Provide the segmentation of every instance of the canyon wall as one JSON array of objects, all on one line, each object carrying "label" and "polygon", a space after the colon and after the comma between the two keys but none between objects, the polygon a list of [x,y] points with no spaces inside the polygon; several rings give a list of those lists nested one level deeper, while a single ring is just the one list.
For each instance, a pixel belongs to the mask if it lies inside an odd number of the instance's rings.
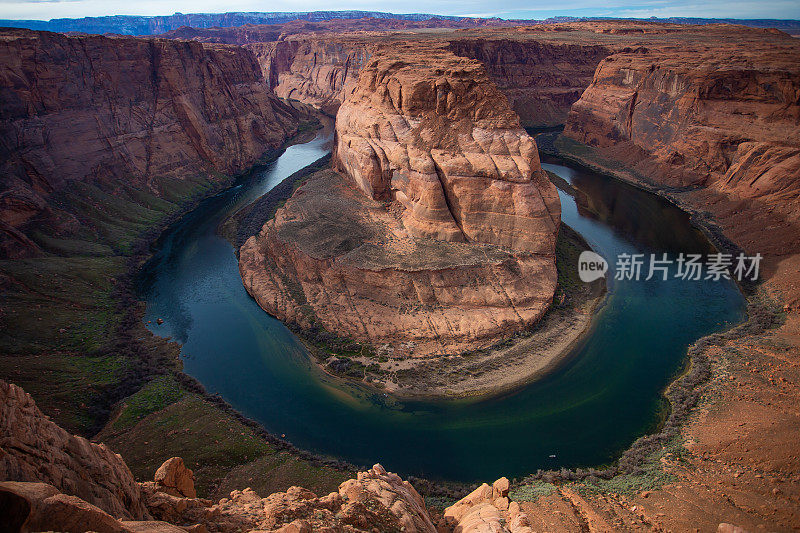
[{"label": "canyon wall", "polygon": [[37,253],[38,244],[30,238],[29,224],[46,224],[50,233],[79,231],[82,214],[60,202],[60,191],[75,190],[74,182],[90,183],[113,195],[128,187],[147,191],[157,197],[165,197],[164,180],[202,176],[214,182],[247,169],[297,130],[299,112],[270,94],[254,55],[238,47],[152,39],[77,37],[21,30],[5,30],[0,37],[0,173],[3,177],[0,205],[3,255],[22,255]]},{"label": "canyon wall", "polygon": [[[501,35],[496,37],[480,38],[469,37],[448,39],[442,34],[440,42],[456,55],[480,61],[488,72],[490,79],[508,99],[512,109],[520,116],[522,125],[526,127],[548,127],[563,124],[572,105],[591,82],[598,63],[612,52],[607,47],[590,44],[562,44],[505,38]],[[346,95],[355,88],[360,71],[376,51],[382,49],[390,50],[394,46],[373,37],[355,34],[341,37],[322,35],[317,38],[295,37],[275,42],[264,43],[246,42],[245,47],[253,51],[258,58],[266,77],[278,96],[299,100],[334,114]],[[403,46],[402,41],[396,40],[397,46]]]},{"label": "canyon wall", "polygon": [[505,38],[493,39],[459,39],[450,41],[449,49],[457,55],[478,60],[485,66],[490,77],[500,91],[506,95],[512,108],[520,117],[523,127],[548,127],[564,124],[570,109],[590,83],[599,62],[612,52],[605,46],[586,44],[558,44],[529,40],[518,40]]},{"label": "canyon wall", "polygon": [[[626,159],[634,166],[643,153],[648,157],[647,169],[655,172],[653,179],[672,186],[700,185],[723,180],[732,186],[744,185],[751,194],[774,187],[776,174],[785,174],[791,167],[797,170],[800,152],[800,72],[795,55],[786,55],[775,49],[763,51],[768,57],[758,55],[727,57],[714,50],[684,54],[665,51],[649,51],[615,54],[601,63],[590,86],[572,109],[565,131],[566,135],[589,145],[604,148],[626,146],[617,152],[622,156],[626,150],[630,155]],[[771,169],[758,164],[771,159]]]},{"label": "canyon wall", "polygon": [[335,114],[345,95],[354,88],[361,70],[377,46],[364,40],[346,39],[341,40],[330,39],[293,39],[267,43],[254,43],[245,45],[258,59],[269,85],[279,97],[294,99],[314,106],[330,114]]},{"label": "canyon wall", "polygon": [[683,200],[688,208],[712,214],[728,236],[744,249],[769,255],[773,265],[787,253],[800,250],[800,74],[800,42],[779,32],[723,27],[708,30],[707,41],[689,44],[686,49],[648,48],[613,55],[602,61],[592,82],[570,113],[564,135],[596,149],[601,156],[621,163],[634,172],[637,180],[673,191],[695,191]]}]

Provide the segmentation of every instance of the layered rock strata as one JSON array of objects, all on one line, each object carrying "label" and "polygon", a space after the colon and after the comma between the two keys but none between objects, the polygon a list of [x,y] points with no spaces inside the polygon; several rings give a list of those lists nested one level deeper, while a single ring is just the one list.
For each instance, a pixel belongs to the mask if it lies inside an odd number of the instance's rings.
[{"label": "layered rock strata", "polygon": [[247,169],[297,130],[298,112],[269,93],[254,55],[238,47],[156,39],[109,38],[97,36],[69,37],[58,34],[6,29],[0,35],[0,148],[0,228],[3,250],[8,256],[37,253],[30,226],[36,223],[52,235],[79,233],[87,211],[71,209],[59,196],[60,190],[75,190],[75,182],[95,184],[107,193],[130,197],[130,187],[165,197],[163,180],[202,176],[214,181]]},{"label": "layered rock strata", "polygon": [[612,53],[608,47],[589,43],[581,44],[563,44],[517,39],[503,38],[453,39],[448,48],[457,55],[478,60],[484,65],[491,79],[509,100],[511,107],[519,116],[523,125],[527,127],[549,127],[564,124],[571,108],[591,82],[597,66],[602,59]]},{"label": "layered rock strata", "polygon": [[482,65],[440,49],[427,50],[423,56],[413,47],[395,56],[380,54],[360,74],[358,86],[349,94],[337,113],[335,161],[345,178],[329,171],[313,176],[240,251],[240,270],[247,290],[265,310],[285,321],[307,329],[321,328],[340,336],[379,346],[397,356],[445,355],[486,347],[507,335],[536,322],[551,303],[556,281],[554,249],[560,218],[560,205],[556,191],[541,171],[535,143],[521,128],[505,97],[491,84]]},{"label": "layered rock strata", "polygon": [[105,446],[92,443],[81,437],[71,435],[50,420],[39,410],[30,396],[17,386],[0,381],[0,437],[2,444],[0,451],[0,480],[8,481],[46,483],[53,486],[45,498],[61,492],[77,497],[110,513],[115,517],[134,519],[149,518],[140,488],[124,461]]},{"label": "layered rock strata", "polygon": [[297,100],[314,106],[330,114],[335,114],[345,97],[356,85],[361,70],[371,57],[376,45],[363,39],[311,39],[299,37],[270,43],[254,43],[245,45],[258,59],[269,85],[279,97]]},{"label": "layered rock strata", "polygon": [[246,289],[265,310],[284,321],[308,330],[319,328],[362,342],[372,343],[397,356],[457,353],[495,343],[497,338],[536,321],[550,303],[555,285],[555,273],[551,256],[515,252],[495,245],[411,238],[402,222],[382,203],[365,197],[347,178],[330,170],[312,176],[260,231],[240,248],[240,271]]},{"label": "layered rock strata", "polygon": [[718,26],[707,31],[721,42],[699,41],[679,50],[643,48],[613,55],[601,62],[594,79],[570,113],[564,136],[596,149],[600,166],[623,171],[622,176],[666,191],[696,213],[710,213],[729,239],[753,254],[760,253],[774,266],[786,255],[800,251],[800,71],[800,42],[777,32]]},{"label": "layered rock strata", "polygon": [[490,81],[482,64],[435,49],[417,51],[413,47],[403,53],[378,55],[361,73],[358,86],[347,98],[337,114],[335,160],[339,169],[351,176],[366,195],[375,199],[396,201],[402,208],[401,219],[410,236],[457,242],[480,242],[536,254],[552,255],[560,217],[560,205],[556,191],[540,167],[536,143],[520,127],[518,118],[509,107],[507,100]]},{"label": "layered rock strata", "polygon": [[[743,54],[711,48],[681,52],[643,50],[616,54],[602,61],[591,84],[572,109],[565,131],[566,135],[589,145],[602,148],[625,147],[615,152],[621,156],[628,151],[627,162],[658,182],[671,186],[706,185],[721,181],[749,196],[774,192],[781,178],[796,175],[800,165],[800,68],[796,60],[800,46],[790,41],[781,45],[765,42],[758,51],[750,48]],[[647,156],[647,161],[636,163],[642,154]]]}]

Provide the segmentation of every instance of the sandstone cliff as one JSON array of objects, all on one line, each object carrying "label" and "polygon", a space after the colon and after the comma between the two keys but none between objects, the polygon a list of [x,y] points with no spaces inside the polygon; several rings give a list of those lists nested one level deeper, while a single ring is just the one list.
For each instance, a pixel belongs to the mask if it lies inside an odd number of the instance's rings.
[{"label": "sandstone cliff", "polygon": [[[164,180],[203,176],[214,182],[249,168],[269,150],[277,147],[296,130],[298,112],[269,94],[256,59],[242,48],[153,39],[77,37],[21,30],[6,30],[0,36],[0,150],[2,250],[4,255],[36,254],[38,246],[30,226],[46,227],[45,233],[74,235],[86,230],[86,208],[64,205],[63,190],[75,190],[75,182],[90,183],[113,195],[131,196],[131,189],[144,190],[158,197],[166,196]],[[102,228],[88,228],[100,234],[96,239],[103,241]]]},{"label": "sandstone cliff", "polygon": [[246,289],[264,309],[283,320],[309,330],[320,328],[347,338],[369,343],[394,356],[446,355],[490,346],[505,336],[536,322],[552,302],[556,279],[554,251],[561,209],[555,189],[541,172],[535,143],[523,130],[504,96],[492,85],[480,63],[457,57],[442,49],[429,49],[424,56],[414,46],[397,55],[379,54],[361,72],[358,83],[337,112],[335,161],[348,180],[328,171],[311,177],[240,251],[240,268]]},{"label": "sandstone cliff", "polygon": [[59,491],[80,498],[103,509],[114,516],[135,519],[149,518],[141,491],[124,461],[105,446],[92,443],[81,437],[71,435],[47,418],[37,407],[31,397],[18,387],[0,380],[0,481],[11,481],[49,483]]},{"label": "sandstone cliff", "polygon": [[365,194],[377,200],[394,200],[402,206],[401,218],[405,227],[412,236],[459,242],[481,242],[537,254],[552,255],[560,217],[560,205],[556,191],[540,167],[536,143],[520,127],[518,118],[509,107],[507,100],[490,81],[482,64],[434,48],[420,50],[411,47],[401,52],[379,54],[361,73],[358,85],[337,112],[335,158],[338,167],[352,177]]},{"label": "sandstone cliff", "polygon": [[342,39],[328,38],[312,39],[300,37],[271,43],[255,43],[246,45],[257,57],[267,80],[270,86],[278,96],[297,100],[314,106],[330,114],[335,114],[345,95],[352,90],[356,83],[360,72],[377,46],[364,39]]},{"label": "sandstone cliff", "polygon": [[497,343],[497,339],[536,321],[549,305],[555,286],[555,273],[552,256],[519,253],[493,245],[410,238],[404,225],[381,203],[367,198],[347,180],[331,170],[313,175],[263,228],[240,249],[240,269],[245,287],[265,311],[309,331],[319,328],[362,342],[373,344],[386,354],[398,357],[457,353]]},{"label": "sandstone cliff", "polygon": [[[775,187],[776,176],[789,174],[800,167],[800,71],[796,59],[800,46],[793,42],[773,43],[766,41],[757,49],[726,52],[714,47],[678,52],[661,50],[618,53],[602,61],[591,84],[571,112],[564,134],[587,144],[603,148],[625,146],[616,153],[629,152],[627,159],[634,167],[642,154],[648,160],[639,167],[656,181],[670,186],[705,185],[722,180],[746,194],[762,194]],[[762,164],[771,160],[770,169]]]},{"label": "sandstone cliff", "polygon": [[684,192],[679,199],[687,209],[712,214],[727,236],[746,250],[767,256],[769,264],[776,265],[786,254],[800,251],[800,65],[800,42],[778,32],[729,27],[708,28],[708,37],[681,49],[645,47],[612,55],[601,62],[593,81],[570,112],[564,135],[596,149],[599,156],[615,163],[600,163],[602,167],[621,163],[632,172],[631,179],[666,190],[673,196]]}]

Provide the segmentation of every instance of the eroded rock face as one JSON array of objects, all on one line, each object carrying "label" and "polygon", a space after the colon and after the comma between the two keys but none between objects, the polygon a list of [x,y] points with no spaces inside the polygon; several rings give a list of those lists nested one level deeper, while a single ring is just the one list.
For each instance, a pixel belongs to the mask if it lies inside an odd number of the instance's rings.
[{"label": "eroded rock face", "polygon": [[556,276],[552,256],[521,253],[491,244],[458,242],[410,237],[404,223],[385,204],[366,197],[348,178],[329,169],[312,176],[258,233],[240,249],[240,271],[246,289],[267,312],[307,330],[321,327],[342,336],[379,346],[398,357],[457,353],[494,344],[498,338],[536,321],[551,302]]},{"label": "eroded rock face", "polygon": [[800,45],[788,37],[746,42],[747,35],[758,30],[741,30],[743,42],[738,46],[731,43],[717,47],[706,44],[679,50],[642,50],[615,54],[602,61],[591,84],[571,111],[565,131],[566,135],[589,145],[612,150],[613,154],[658,183],[673,186],[716,184],[749,197],[797,189],[800,175],[800,67],[797,61]]},{"label": "eroded rock face", "polygon": [[285,492],[274,493],[264,498],[248,488],[231,491],[230,496],[215,503],[205,500],[174,497],[158,491],[149,493],[148,502],[155,517],[172,523],[197,524],[212,532],[255,531],[305,532],[320,531],[345,532],[398,531],[431,533],[436,531],[422,498],[412,486],[394,473],[386,472],[380,464],[367,471],[358,473],[357,477],[340,484],[338,491],[320,497],[308,490],[297,486],[291,487]]},{"label": "eroded rock face", "polygon": [[548,181],[540,166],[536,144],[519,126],[519,119],[509,107],[507,100],[488,79],[484,67],[476,61],[460,58],[444,50],[434,49],[411,49],[377,55],[361,73],[357,87],[345,100],[337,114],[335,160],[339,168],[352,177],[365,194],[377,200],[396,201],[402,206],[402,222],[412,236],[458,242],[478,242],[500,245],[510,249],[552,256],[560,218],[560,205],[555,187]]},{"label": "eroded rock face", "polygon": [[345,179],[330,171],[315,174],[240,250],[240,272],[248,291],[267,312],[307,330],[321,328],[337,335],[382,347],[396,356],[448,355],[485,347],[539,319],[551,302],[556,282],[554,247],[560,219],[560,205],[556,191],[541,170],[535,143],[519,126],[520,122],[477,61],[456,57],[445,49],[410,46],[391,55],[379,53],[361,73],[358,84],[346,98],[337,115],[335,161]]},{"label": "eroded rock face", "polygon": [[0,253],[15,256],[37,253],[28,230],[32,223],[46,226],[49,235],[80,234],[86,209],[79,213],[58,194],[65,189],[74,190],[76,182],[93,184],[111,195],[128,195],[131,188],[166,197],[164,180],[202,176],[216,182],[250,167],[269,150],[277,147],[296,130],[298,112],[272,95],[263,80],[260,68],[252,53],[237,47],[155,39],[109,38],[98,36],[68,37],[64,35],[23,30],[5,30],[0,33],[0,133],[4,141],[0,145],[0,233]]},{"label": "eroded rock face", "polygon": [[94,444],[81,437],[71,435],[47,418],[36,406],[32,398],[17,386],[0,381],[0,434],[3,444],[0,453],[0,479],[10,481],[46,483],[54,487],[54,491],[77,497],[100,508],[116,517],[139,519],[149,518],[139,486],[122,458],[102,444]]},{"label": "eroded rock face", "polygon": [[463,498],[445,510],[442,522],[444,527],[458,533],[481,533],[485,532],[502,533],[532,533],[532,529],[528,517],[520,508],[519,504],[509,500],[509,480],[504,477],[494,482],[491,486],[485,483]]},{"label": "eroded rock face", "polygon": [[158,491],[179,497],[196,498],[196,493],[194,486],[194,476],[192,471],[185,464],[182,458],[178,457],[173,457],[163,463],[156,472],[154,478]]},{"label": "eroded rock face", "polygon": [[377,46],[364,40],[350,39],[307,39],[297,38],[269,43],[255,43],[246,45],[257,57],[270,86],[279,97],[298,100],[316,107],[328,113],[335,114],[344,97],[356,84],[361,70]]}]

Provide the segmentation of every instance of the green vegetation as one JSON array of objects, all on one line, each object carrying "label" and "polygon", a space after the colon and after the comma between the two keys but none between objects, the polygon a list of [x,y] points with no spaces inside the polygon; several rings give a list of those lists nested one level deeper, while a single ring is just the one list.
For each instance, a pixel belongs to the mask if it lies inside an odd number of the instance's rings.
[{"label": "green vegetation", "polygon": [[[290,485],[302,483],[308,488],[324,493],[333,489],[350,474],[305,460],[268,442],[258,431],[241,423],[237,418],[220,410],[197,394],[188,394],[176,388],[174,382],[167,378],[152,382],[140,392],[125,400],[129,407],[123,408],[122,417],[128,408],[133,409],[132,414],[121,424],[113,423],[97,436],[123,456],[138,480],[151,479],[156,470],[167,458],[181,455],[196,475],[198,492],[201,496],[224,495],[219,489],[229,474],[247,482],[236,484],[234,488],[249,486],[264,495],[277,490],[286,490]],[[158,404],[179,393],[180,399],[162,407]],[[146,414],[146,410],[159,407],[157,411]],[[126,427],[131,422],[135,422],[132,427]]]},{"label": "green vegetation", "polygon": [[152,413],[160,410],[184,397],[186,393],[180,386],[172,375],[163,375],[157,377],[145,385],[142,389],[125,399],[120,407],[120,412],[111,423],[111,428],[116,431],[125,429],[134,426],[139,420]]},{"label": "green vegetation", "polygon": [[424,499],[426,507],[430,510],[434,510],[436,511],[443,512],[446,508],[451,506],[457,502],[458,498],[447,497],[439,496],[425,496]]},{"label": "green vegetation", "polygon": [[[562,223],[556,244],[557,290],[557,302],[559,297],[562,303],[575,294],[586,290],[587,284],[580,280],[577,266],[580,253],[591,248],[576,231]],[[599,280],[593,284],[601,285],[603,281]]]},{"label": "green vegetation", "polygon": [[539,480],[535,480],[530,483],[513,487],[508,496],[515,501],[527,501],[531,502],[536,501],[539,497],[548,496],[556,491],[556,486],[551,483]]},{"label": "green vegetation", "polygon": [[[51,217],[33,220],[24,231],[45,254],[32,259],[0,260],[0,378],[20,385],[33,396],[41,410],[70,432],[91,436],[121,453],[139,480],[150,480],[158,466],[171,456],[182,456],[197,473],[200,496],[210,496],[229,476],[236,479],[236,489],[249,485],[265,494],[300,484],[326,493],[351,474],[338,462],[326,463],[275,440],[254,424],[236,415],[220,399],[206,396],[199,385],[180,373],[179,345],[152,335],[142,324],[143,304],[134,298],[132,276],[149,254],[149,248],[162,229],[206,196],[231,184],[234,178],[213,172],[184,179],[155,177],[145,188],[118,182],[71,183],[69,189],[54,195]],[[317,129],[314,121],[301,124],[302,131]],[[281,150],[270,152],[262,163],[280,156]]]}]

